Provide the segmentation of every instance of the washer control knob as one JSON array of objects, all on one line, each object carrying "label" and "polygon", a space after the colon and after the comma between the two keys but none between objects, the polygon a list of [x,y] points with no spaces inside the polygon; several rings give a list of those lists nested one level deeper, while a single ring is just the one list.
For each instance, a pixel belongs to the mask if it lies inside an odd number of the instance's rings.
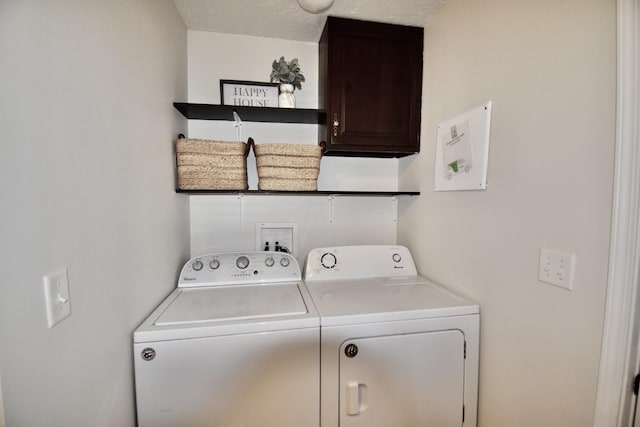
[{"label": "washer control knob", "polygon": [[400,255],[401,254],[396,253],[395,252],[392,256],[393,261],[397,263],[401,261],[402,259]]},{"label": "washer control knob", "polygon": [[244,256],[241,256],[236,259],[236,266],[240,269],[244,269],[248,267],[250,263],[250,261],[248,257]]},{"label": "washer control knob", "polygon": [[290,263],[290,261],[288,257],[283,257],[282,259],[281,257],[280,263],[282,267],[288,267]]},{"label": "washer control knob", "polygon": [[275,263],[274,258],[270,256],[265,259],[265,265],[268,267],[272,267]]},{"label": "washer control knob", "polygon": [[325,268],[330,269],[334,268],[337,263],[337,260],[335,255],[331,253],[324,253],[321,257],[320,262],[321,260],[321,265]]},{"label": "washer control knob", "polygon": [[215,270],[219,268],[220,267],[220,263],[219,260],[214,258],[214,259],[211,260],[209,264],[210,269]]},{"label": "washer control knob", "polygon": [[200,271],[203,267],[203,265],[202,261],[199,260],[195,260],[192,264],[192,268],[196,271]]}]

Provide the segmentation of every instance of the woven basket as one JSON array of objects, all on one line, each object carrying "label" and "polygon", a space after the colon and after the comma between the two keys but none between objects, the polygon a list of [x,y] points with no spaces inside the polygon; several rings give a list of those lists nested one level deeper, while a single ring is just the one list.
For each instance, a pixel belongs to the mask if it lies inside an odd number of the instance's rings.
[{"label": "woven basket", "polygon": [[301,144],[254,144],[253,148],[255,153],[258,176],[258,189],[263,190],[292,191],[316,191],[322,150],[320,146]]},{"label": "woven basket", "polygon": [[248,190],[246,159],[248,152],[247,144],[239,142],[216,141],[201,139],[189,139],[182,137],[176,142],[176,158],[178,174],[178,188],[186,190]]}]

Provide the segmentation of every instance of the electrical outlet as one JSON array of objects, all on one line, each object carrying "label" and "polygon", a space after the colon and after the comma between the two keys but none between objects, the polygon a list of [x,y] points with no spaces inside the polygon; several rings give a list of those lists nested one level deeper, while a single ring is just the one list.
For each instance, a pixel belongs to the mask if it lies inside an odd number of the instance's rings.
[{"label": "electrical outlet", "polygon": [[295,256],[297,249],[297,223],[256,223],[256,250],[261,251],[266,250],[273,251],[277,250],[276,245],[284,252],[288,252]]},{"label": "electrical outlet", "polygon": [[51,328],[65,318],[71,314],[70,298],[68,272],[66,268],[65,269],[43,276],[43,280],[48,327]]},{"label": "electrical outlet", "polygon": [[575,254],[545,248],[541,248],[539,262],[539,273],[538,277],[540,281],[569,290],[573,290],[573,280],[575,265]]}]

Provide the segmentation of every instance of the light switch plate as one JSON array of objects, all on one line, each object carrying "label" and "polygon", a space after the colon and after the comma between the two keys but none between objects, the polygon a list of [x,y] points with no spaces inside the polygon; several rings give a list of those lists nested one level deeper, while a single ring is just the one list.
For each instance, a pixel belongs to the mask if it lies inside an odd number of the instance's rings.
[{"label": "light switch plate", "polygon": [[43,276],[43,280],[48,327],[51,328],[71,314],[70,296],[69,287],[68,271],[66,268]]},{"label": "light switch plate", "polygon": [[539,262],[539,280],[543,282],[569,290],[573,290],[573,284],[575,264],[575,254],[546,248],[541,248]]}]

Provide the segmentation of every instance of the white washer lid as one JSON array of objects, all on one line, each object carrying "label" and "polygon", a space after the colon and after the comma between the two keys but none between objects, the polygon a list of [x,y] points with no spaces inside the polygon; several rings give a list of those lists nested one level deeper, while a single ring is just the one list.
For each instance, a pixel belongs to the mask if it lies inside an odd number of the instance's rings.
[{"label": "white washer lid", "polygon": [[220,286],[201,288],[176,288],[141,325],[134,333],[134,342],[144,342],[160,340],[191,338],[313,327],[319,326],[319,319],[305,286],[297,281],[288,283]]},{"label": "white washer lid", "polygon": [[199,289],[184,289],[179,292],[174,300],[154,322],[155,325],[171,325],[249,319],[280,316],[287,316],[305,314],[307,310],[296,284],[262,285],[226,287],[218,287]]},{"label": "white washer lid", "polygon": [[479,306],[432,282],[418,276],[394,277],[308,282],[307,286],[321,318],[321,325],[325,326],[427,318],[479,314]]}]

